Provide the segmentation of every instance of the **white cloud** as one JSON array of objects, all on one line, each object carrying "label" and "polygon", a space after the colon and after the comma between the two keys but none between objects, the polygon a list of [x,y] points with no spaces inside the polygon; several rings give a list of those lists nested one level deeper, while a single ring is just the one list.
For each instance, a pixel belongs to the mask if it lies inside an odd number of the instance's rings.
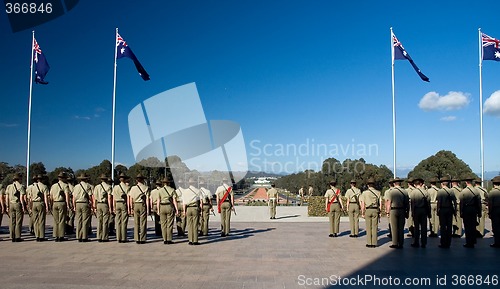
[{"label": "white cloud", "polygon": [[80,116],[76,115],[75,114],[74,119],[83,120],[89,120],[92,118],[88,116]]},{"label": "white cloud", "polygon": [[500,90],[498,90],[491,94],[491,96],[485,101],[483,109],[484,113],[487,114],[491,115],[498,116],[500,117]]},{"label": "white cloud", "polygon": [[19,126],[19,124],[13,123],[0,123],[0,127],[4,128],[8,128],[17,127]]},{"label": "white cloud", "polygon": [[448,122],[453,121],[454,121],[458,118],[455,116],[445,116],[447,117],[443,117],[439,120]]},{"label": "white cloud", "polygon": [[441,96],[436,92],[432,91],[433,92],[429,92],[423,96],[419,103],[419,108],[426,111],[435,110],[457,110],[461,109],[465,107],[469,104],[470,100],[470,94],[461,92],[450,91],[447,95]]}]

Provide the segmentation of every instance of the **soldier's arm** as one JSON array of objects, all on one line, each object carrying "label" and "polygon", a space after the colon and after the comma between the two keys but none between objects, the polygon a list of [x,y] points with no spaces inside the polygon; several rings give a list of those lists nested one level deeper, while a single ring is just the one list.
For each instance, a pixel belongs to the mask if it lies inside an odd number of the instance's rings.
[{"label": "soldier's arm", "polygon": [[176,199],[177,198],[172,198],[172,200],[175,210],[175,214],[178,215],[178,205]]},{"label": "soldier's arm", "polygon": [[9,212],[9,194],[7,190],[6,189],[5,200],[5,208],[6,212]]},{"label": "soldier's arm", "polygon": [[112,197],[111,193],[108,193],[108,197],[107,198],[110,214],[111,212],[114,213],[113,208],[114,210],[114,206]]},{"label": "soldier's arm", "polygon": [[4,212],[4,197],[3,192],[0,188],[0,214],[3,214]]}]

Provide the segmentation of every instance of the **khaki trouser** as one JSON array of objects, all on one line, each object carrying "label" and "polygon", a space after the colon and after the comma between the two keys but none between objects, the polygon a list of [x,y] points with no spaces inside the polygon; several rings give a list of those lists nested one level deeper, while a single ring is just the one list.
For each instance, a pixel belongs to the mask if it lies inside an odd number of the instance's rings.
[{"label": "khaki trouser", "polygon": [[432,231],[430,232],[437,235],[439,231],[439,218],[437,215],[437,203],[431,203],[431,217],[430,222]]},{"label": "khaki trouser", "polygon": [[371,208],[367,208],[365,212],[366,231],[367,237],[367,245],[377,245],[378,220],[378,209]]},{"label": "khaki trouser", "polygon": [[221,214],[220,212],[221,218],[221,227],[222,233],[227,234],[229,234],[230,230],[231,207],[231,206],[230,202],[223,202],[220,207],[221,207]]},{"label": "khaki trouser", "polygon": [[193,242],[194,243],[198,242],[198,231],[199,211],[199,207],[198,205],[195,205],[191,206],[187,206],[186,211],[187,222],[188,232],[188,238],[189,242]]},{"label": "khaki trouser", "polygon": [[110,215],[109,208],[108,204],[104,203],[98,203],[97,206],[97,212],[96,212],[98,224],[97,227],[97,239],[100,240],[109,240],[109,217]]},{"label": "khaki trouser", "polygon": [[32,211],[32,217],[33,221],[34,233],[36,238],[45,238],[45,234],[46,214],[46,207],[44,203],[42,202],[33,202]]},{"label": "khaki trouser", "polygon": [[461,236],[463,232],[462,233],[463,224],[462,219],[460,216],[460,204],[457,204],[457,213],[456,218],[453,218],[453,234],[456,234]]},{"label": "khaki trouser", "polygon": [[451,244],[452,230],[453,218],[454,220],[453,211],[451,207],[449,208],[441,208],[440,211],[439,217],[440,231],[441,237],[440,244],[445,247],[449,247]]},{"label": "khaki trouser", "polygon": [[495,208],[490,208],[490,212],[489,216],[491,220],[492,226],[492,230],[494,234],[494,244],[500,245],[500,207],[493,207]]},{"label": "khaki trouser", "polygon": [[391,209],[390,214],[391,236],[392,234],[392,245],[397,246],[403,246],[404,240],[404,236],[405,214],[405,210],[401,208],[402,209]]},{"label": "khaki trouser", "polygon": [[270,198],[269,201],[270,216],[271,218],[275,218],[276,214],[276,209],[277,203],[276,198]]},{"label": "khaki trouser", "polygon": [[482,204],[482,214],[480,219],[479,220],[479,224],[476,228],[476,229],[480,234],[484,236],[485,226],[485,221],[487,212],[487,208],[486,204]]},{"label": "khaki trouser", "polygon": [[12,239],[16,239],[21,238],[21,232],[24,214],[22,208],[21,203],[10,203],[10,209],[9,207],[10,215],[10,236]]},{"label": "khaki trouser", "polygon": [[147,219],[146,204],[142,203],[135,203],[134,206],[134,238],[136,242],[139,241],[139,242],[146,241]]},{"label": "khaki trouser", "polygon": [[164,241],[172,241],[173,229],[174,220],[175,214],[175,210],[173,205],[171,204],[160,204],[160,209],[159,213],[160,223],[163,240]]},{"label": "khaki trouser", "polygon": [[67,209],[66,202],[62,201],[63,202],[54,202],[53,207],[53,216],[54,220],[53,229],[53,237],[56,238],[63,238],[65,234],[65,225],[66,213]]},{"label": "khaki trouser", "polygon": [[157,210],[157,202],[153,203],[152,209],[154,222],[155,234],[157,236],[162,236],[162,232],[160,222],[160,218],[159,213]]},{"label": "khaki trouser", "polygon": [[115,217],[116,227],[116,237],[118,241],[127,241],[127,231],[128,219],[129,217],[126,203],[122,202],[117,202],[115,203],[116,213]]},{"label": "khaki trouser", "polygon": [[180,235],[184,235],[186,230],[186,217],[184,213],[183,215],[184,210],[183,209],[183,205],[181,204],[179,205],[178,203],[178,211],[179,215],[177,216],[176,217],[176,224],[177,234]]},{"label": "khaki trouser", "polygon": [[339,229],[341,213],[341,208],[340,203],[336,202],[330,205],[330,211],[328,214],[329,218],[330,230],[330,234],[335,234],[339,233]]},{"label": "khaki trouser", "polygon": [[[74,229],[75,225],[75,212],[72,210],[75,208],[71,208],[73,209],[67,211],[66,222],[67,225],[69,230],[71,231]],[[70,200],[70,207],[72,207],[72,200]]]},{"label": "khaki trouser", "polygon": [[76,236],[77,240],[88,239],[88,225],[90,217],[90,210],[89,203],[87,202],[83,202],[81,203],[76,203],[75,219],[76,225]]},{"label": "khaki trouser", "polygon": [[200,230],[204,236],[208,235],[210,210],[210,204],[206,203],[208,204],[204,204],[202,210],[200,224]]},{"label": "khaki trouser", "polygon": [[413,217],[414,224],[413,243],[415,244],[419,244],[419,239],[421,243],[424,247],[427,243],[427,209],[424,207],[420,207],[418,208],[414,208]]},{"label": "khaki trouser", "polygon": [[359,220],[360,208],[358,204],[356,203],[349,203],[348,213],[350,225],[351,235],[358,235],[359,233]]},{"label": "khaki trouser", "polygon": [[[409,216],[406,222],[406,226],[412,234],[413,236],[412,230],[413,232],[414,227],[413,214],[413,213],[410,208],[410,210],[409,215]],[[410,206],[411,208],[411,199],[410,201]]]},{"label": "khaki trouser", "polygon": [[465,234],[466,244],[476,244],[476,233],[477,213],[476,208],[472,206],[466,206],[463,210],[463,221]]}]

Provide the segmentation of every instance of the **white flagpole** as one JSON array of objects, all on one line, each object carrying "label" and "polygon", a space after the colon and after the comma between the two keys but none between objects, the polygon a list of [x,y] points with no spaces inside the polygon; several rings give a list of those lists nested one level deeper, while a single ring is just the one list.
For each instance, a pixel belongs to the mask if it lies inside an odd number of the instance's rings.
[{"label": "white flagpole", "polygon": [[393,35],[392,27],[390,28],[391,34],[391,54],[392,60],[391,58],[392,78],[392,112],[393,134],[393,173],[395,179],[396,177],[396,126],[396,122],[395,101],[395,82],[394,61],[394,54]]},{"label": "white flagpole", "polygon": [[481,169],[481,179],[483,185],[484,179],[484,152],[483,131],[483,101],[482,80],[482,66],[483,54],[482,39],[481,30],[479,27],[478,31],[479,35],[479,85],[480,107],[480,147]]},{"label": "white flagpole", "polygon": [[117,67],[117,44],[118,32],[118,28],[116,28],[115,36],[114,51],[115,49],[114,58],[114,77],[113,88],[112,109],[112,134],[111,155],[112,153],[111,160],[111,166],[112,164],[111,172],[111,177],[113,185],[114,183],[114,169],[115,147],[115,116],[116,94],[116,89]]},{"label": "white flagpole", "polygon": [[34,35],[35,33],[36,32],[32,31],[31,52],[30,73],[30,83],[29,98],[28,119],[27,143],[27,156],[26,167],[27,171],[26,180],[26,186],[30,185],[29,184],[30,166],[30,152],[31,130],[31,113],[32,99],[33,77],[33,72],[34,50],[34,45],[35,39]]}]

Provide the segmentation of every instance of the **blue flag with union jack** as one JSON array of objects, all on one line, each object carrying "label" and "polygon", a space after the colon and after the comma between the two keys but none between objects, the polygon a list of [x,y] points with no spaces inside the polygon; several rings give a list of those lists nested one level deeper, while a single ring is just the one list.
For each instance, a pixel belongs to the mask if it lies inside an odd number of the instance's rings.
[{"label": "blue flag with union jack", "polygon": [[49,84],[44,79],[50,68],[48,63],[41,49],[36,40],[37,39],[34,39],[33,46],[33,53],[34,53],[33,57],[34,63],[35,79],[35,83],[42,84]]},{"label": "blue flag with union jack", "polygon": [[429,78],[421,72],[421,71],[414,62],[410,55],[407,52],[401,43],[397,38],[394,33],[391,32],[392,36],[393,50],[393,55],[394,59],[392,60],[408,60],[421,79],[424,81],[429,82]]},{"label": "blue flag with union jack", "polygon": [[500,61],[500,40],[494,38],[487,35],[483,33],[481,33],[483,51],[482,56],[483,56],[482,60],[491,60]]},{"label": "blue flag with union jack", "polygon": [[132,59],[139,74],[142,78],[144,81],[150,80],[149,74],[145,71],[144,67],[141,64],[124,39],[118,34],[117,35],[116,43],[117,49],[117,59],[119,59],[125,57]]}]

